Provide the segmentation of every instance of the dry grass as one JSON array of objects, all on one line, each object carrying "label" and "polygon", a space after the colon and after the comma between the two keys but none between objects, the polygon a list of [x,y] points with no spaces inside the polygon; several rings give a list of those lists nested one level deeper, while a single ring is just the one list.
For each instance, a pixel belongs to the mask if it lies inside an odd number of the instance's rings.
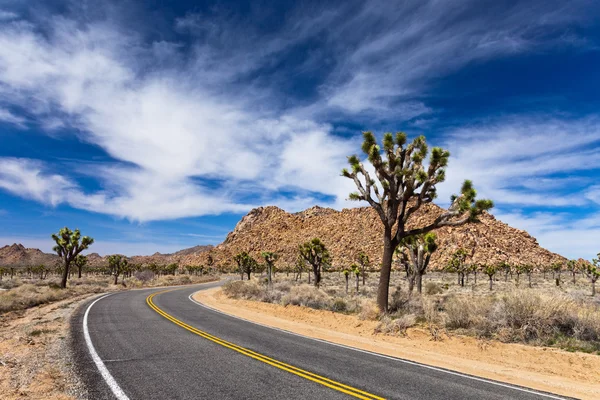
[{"label": "dry grass", "polygon": [[366,285],[346,293],[344,277],[337,273],[327,273],[324,277],[320,288],[282,276],[278,277],[272,288],[267,288],[260,276],[250,281],[234,281],[225,285],[224,292],[229,297],[286,305],[290,304],[331,311],[356,314],[363,320],[379,320],[377,331],[388,334],[404,335],[407,329],[418,324],[428,329],[435,340],[442,339],[442,334],[451,331],[481,338],[559,347],[570,350],[600,353],[600,299],[589,296],[588,282],[580,276],[575,285],[569,280],[562,281],[558,288],[550,276],[545,280],[541,274],[534,277],[532,287],[500,276],[494,283],[494,290],[490,292],[489,281],[479,276],[476,285],[473,278],[463,288],[456,283],[454,275],[438,273],[426,275],[421,296],[415,292],[410,297],[403,274],[394,273],[390,290],[389,311],[388,315],[380,315],[374,302],[376,295],[377,275],[369,276]]},{"label": "dry grass", "polygon": [[67,289],[60,289],[58,280],[48,279],[44,280],[32,279],[25,281],[19,279],[9,280],[3,279],[3,285],[12,287],[8,290],[0,291],[0,314],[12,311],[24,310],[33,307],[88,294],[123,290],[131,288],[183,285],[187,284],[208,282],[217,279],[217,277],[208,275],[200,276],[176,275],[174,276],[162,276],[143,281],[135,277],[120,280],[118,285],[113,285],[113,278],[106,276],[95,276],[69,279]]}]

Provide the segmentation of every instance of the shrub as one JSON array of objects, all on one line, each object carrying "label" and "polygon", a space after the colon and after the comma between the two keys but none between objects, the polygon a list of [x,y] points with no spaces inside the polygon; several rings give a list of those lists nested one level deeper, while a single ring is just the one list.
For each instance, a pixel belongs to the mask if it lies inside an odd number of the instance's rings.
[{"label": "shrub", "polygon": [[323,291],[315,287],[305,284],[301,285],[292,287],[289,293],[282,297],[281,301],[282,305],[295,305],[304,306],[316,309],[331,309],[332,298]]},{"label": "shrub", "polygon": [[434,282],[427,282],[424,289],[425,294],[429,295],[433,295],[443,293],[444,289],[443,289],[442,285],[439,284]]},{"label": "shrub", "polygon": [[361,302],[359,315],[359,319],[364,320],[375,320],[379,318],[380,313],[379,309],[376,303],[372,300],[366,299]]},{"label": "shrub", "polygon": [[228,297],[234,298],[251,299],[259,299],[264,289],[257,284],[253,281],[229,281],[223,285],[223,290],[224,294]]},{"label": "shrub", "polygon": [[343,312],[347,311],[347,305],[346,301],[342,298],[338,297],[333,302],[331,309],[336,312]]},{"label": "shrub", "polygon": [[395,334],[405,336],[408,328],[413,327],[416,323],[416,319],[415,315],[411,314],[405,314],[396,319],[392,319],[391,317],[387,315],[382,318],[380,322],[375,329],[375,332],[380,333],[391,334]]},{"label": "shrub", "polygon": [[155,277],[155,274],[151,271],[147,269],[144,270],[135,272],[134,277],[140,281],[145,283],[151,280]]}]

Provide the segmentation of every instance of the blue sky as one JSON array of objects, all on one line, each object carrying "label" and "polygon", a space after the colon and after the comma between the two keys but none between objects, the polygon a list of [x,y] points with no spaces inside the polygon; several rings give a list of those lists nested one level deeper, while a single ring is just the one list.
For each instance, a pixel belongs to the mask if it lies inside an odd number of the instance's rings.
[{"label": "blue sky", "polygon": [[243,214],[256,206],[272,204],[293,212],[318,204],[338,209],[358,205],[345,201],[353,183],[338,175],[349,154],[360,152],[360,131],[405,131],[411,136],[425,133],[430,143],[447,147],[452,153],[446,182],[439,187],[439,204],[444,205],[465,177],[473,180],[481,195],[496,201],[496,218],[533,234],[543,246],[567,256],[590,258],[600,250],[600,186],[598,180],[600,165],[600,5],[593,1],[442,1],[240,2],[130,1],[106,2],[0,0],[0,245],[16,242],[49,251],[49,234],[68,224],[97,239],[92,249],[101,253],[147,254],[173,251],[198,244],[219,244]]}]

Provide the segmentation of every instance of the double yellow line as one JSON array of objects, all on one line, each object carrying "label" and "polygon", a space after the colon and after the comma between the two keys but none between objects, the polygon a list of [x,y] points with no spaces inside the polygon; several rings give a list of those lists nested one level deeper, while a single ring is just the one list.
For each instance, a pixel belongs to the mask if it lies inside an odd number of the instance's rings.
[{"label": "double yellow line", "polygon": [[156,295],[167,292],[172,290],[166,290],[149,295],[146,299],[147,304],[155,311],[170,321],[181,327],[206,339],[242,354],[280,369],[338,391],[360,399],[367,400],[375,399],[378,400],[385,400],[383,398],[344,384],[276,360],[261,354],[216,337],[189,325],[181,321],[160,309],[153,303],[153,299]]}]

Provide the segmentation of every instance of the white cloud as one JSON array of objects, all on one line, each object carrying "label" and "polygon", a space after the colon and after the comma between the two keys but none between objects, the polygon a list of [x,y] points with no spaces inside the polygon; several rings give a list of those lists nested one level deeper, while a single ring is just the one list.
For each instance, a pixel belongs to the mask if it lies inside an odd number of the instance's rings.
[{"label": "white cloud", "polygon": [[[335,25],[335,31],[331,34],[339,44],[338,50],[344,54],[344,62],[340,62],[332,74],[333,80],[326,82],[322,88],[327,105],[340,108],[350,113],[365,112],[375,112],[394,117],[403,116],[398,110],[405,101],[414,105],[415,113],[406,115],[407,119],[428,111],[426,107],[410,100],[410,96],[422,92],[432,78],[443,76],[470,63],[532,51],[541,51],[551,45],[572,46],[585,46],[586,42],[578,39],[568,27],[591,18],[597,12],[587,0],[566,3],[558,1],[538,2],[516,2],[510,5],[502,2],[490,2],[483,5],[480,1],[468,0],[444,2],[432,0],[403,2],[401,6],[396,2],[373,0],[367,2]],[[485,8],[486,13],[477,13],[478,8]]]},{"label": "white cloud", "polygon": [[22,117],[16,115],[9,110],[1,108],[0,109],[0,121],[9,123],[15,125],[20,128],[26,128],[26,119]]},{"label": "white cloud", "polygon": [[488,197],[502,204],[540,206],[577,206],[591,203],[581,192],[581,188],[587,186],[585,177],[573,175],[577,173],[591,173],[600,168],[600,125],[596,118],[566,121],[549,118],[532,118],[516,117],[474,126],[465,127],[449,132],[442,144],[451,151],[451,155],[446,182],[439,187],[440,201],[447,202],[451,194],[459,189],[462,181],[467,178],[472,179],[481,196]]}]

